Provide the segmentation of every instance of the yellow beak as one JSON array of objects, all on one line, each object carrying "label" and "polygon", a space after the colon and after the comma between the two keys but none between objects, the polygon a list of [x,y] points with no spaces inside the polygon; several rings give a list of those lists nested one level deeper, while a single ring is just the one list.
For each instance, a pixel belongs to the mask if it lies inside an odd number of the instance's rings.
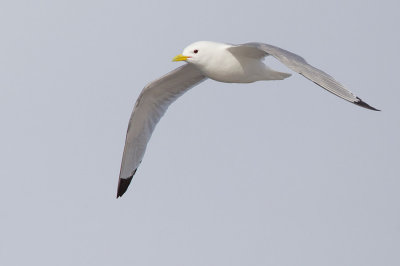
[{"label": "yellow beak", "polygon": [[189,58],[191,57],[186,56],[182,56],[184,55],[180,54],[176,56],[171,60],[174,61],[185,61]]}]

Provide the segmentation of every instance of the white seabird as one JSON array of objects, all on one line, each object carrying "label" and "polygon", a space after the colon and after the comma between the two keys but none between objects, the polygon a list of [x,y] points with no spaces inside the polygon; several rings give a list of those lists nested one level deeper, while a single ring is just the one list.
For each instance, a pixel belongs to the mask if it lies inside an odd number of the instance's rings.
[{"label": "white seabird", "polygon": [[143,158],[147,144],[157,123],[164,114],[171,103],[191,88],[208,78],[221,82],[234,83],[249,83],[262,80],[282,80],[292,75],[291,74],[275,71],[267,67],[263,62],[264,57],[271,55],[292,70],[302,75],[328,91],[348,101],[365,108],[378,111],[353,94],[328,74],[308,64],[302,57],[278,47],[262,43],[250,43],[235,45],[205,41],[200,41],[189,45],[184,49],[183,53],[175,57],[172,61],[184,61],[188,64],[181,66],[162,77],[148,84],[143,90],[137,100],[130,119],[127,132],[118,185],[117,198],[123,195],[126,191]]}]

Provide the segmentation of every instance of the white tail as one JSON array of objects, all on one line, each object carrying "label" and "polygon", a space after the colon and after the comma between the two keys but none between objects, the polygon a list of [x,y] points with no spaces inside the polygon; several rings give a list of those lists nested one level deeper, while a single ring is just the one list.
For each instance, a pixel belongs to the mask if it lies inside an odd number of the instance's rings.
[{"label": "white tail", "polygon": [[266,74],[264,79],[267,80],[282,80],[291,76],[291,74],[277,71],[267,68],[266,69]]}]

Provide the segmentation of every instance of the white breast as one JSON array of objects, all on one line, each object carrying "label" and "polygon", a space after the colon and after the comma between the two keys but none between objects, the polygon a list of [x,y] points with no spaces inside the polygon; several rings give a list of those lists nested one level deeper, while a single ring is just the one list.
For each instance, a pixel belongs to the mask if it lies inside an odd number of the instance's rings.
[{"label": "white breast", "polygon": [[257,81],[265,79],[265,72],[266,68],[264,64],[261,60],[253,58],[247,57],[239,57],[235,56],[225,48],[230,48],[229,44],[224,46],[214,50],[213,53],[208,55],[206,60],[197,65],[199,69],[203,72],[203,74],[210,78],[221,82],[234,83],[248,83]]}]

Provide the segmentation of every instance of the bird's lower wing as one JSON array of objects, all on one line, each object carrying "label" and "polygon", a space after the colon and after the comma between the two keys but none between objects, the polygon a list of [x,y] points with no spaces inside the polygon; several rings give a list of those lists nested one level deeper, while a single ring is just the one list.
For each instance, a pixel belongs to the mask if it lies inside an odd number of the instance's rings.
[{"label": "bird's lower wing", "polygon": [[185,64],[162,77],[152,82],[145,87],[137,100],[129,122],[121,166],[118,187],[117,198],[121,196],[126,192],[131,180],[143,158],[146,148],[148,142],[156,125],[167,110],[170,104],[174,102],[177,98],[194,86],[207,78],[195,67],[189,64]]},{"label": "bird's lower wing", "polygon": [[[256,49],[260,50],[266,53],[266,55],[270,55],[274,57],[289,68],[305,77],[330,92],[348,101],[358,105],[365,108],[377,111],[380,111],[369,105],[363,101],[358,97],[348,90],[341,84],[332,77],[326,73],[321,70],[314,67],[309,64],[300,56],[288,51],[272,45],[261,43],[248,43],[236,46],[239,48],[244,46],[247,47],[252,47]],[[235,49],[235,46],[230,49]]]}]

